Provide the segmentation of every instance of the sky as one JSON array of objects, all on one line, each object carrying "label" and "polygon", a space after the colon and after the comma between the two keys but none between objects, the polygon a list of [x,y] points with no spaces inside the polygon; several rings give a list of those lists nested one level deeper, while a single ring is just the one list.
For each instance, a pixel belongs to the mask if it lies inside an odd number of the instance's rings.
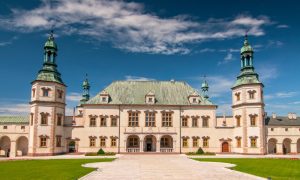
[{"label": "sky", "polygon": [[266,110],[268,114],[274,112],[280,115],[286,115],[290,112],[294,112],[300,115],[300,86],[299,79],[300,75],[299,46],[300,19],[297,15],[300,11],[299,2],[290,0],[281,1],[243,0],[222,1],[178,0],[125,1],[105,0],[29,0],[25,1],[17,0],[0,0],[0,53],[1,59],[0,74],[0,115],[12,115],[27,114],[29,110],[31,83],[36,77],[43,64],[43,46],[51,29],[55,31],[55,40],[58,45],[58,55],[57,59],[58,69],[67,87],[67,113],[69,114],[78,103],[81,97],[82,89],[81,85],[87,72],[91,87],[90,95],[94,96],[113,81],[120,80],[172,80],[185,81],[199,91],[204,74],[210,86],[209,95],[212,102],[218,105],[218,115],[231,115],[231,89],[240,71],[240,52],[246,32],[250,43],[254,49],[254,65],[264,85]]}]

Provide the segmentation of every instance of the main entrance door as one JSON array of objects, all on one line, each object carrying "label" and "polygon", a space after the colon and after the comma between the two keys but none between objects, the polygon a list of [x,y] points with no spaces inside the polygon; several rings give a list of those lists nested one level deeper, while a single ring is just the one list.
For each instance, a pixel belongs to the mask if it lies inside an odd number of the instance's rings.
[{"label": "main entrance door", "polygon": [[223,142],[222,145],[222,152],[229,152],[229,146],[228,142]]},{"label": "main entrance door", "polygon": [[68,148],[69,153],[73,153],[76,152],[76,148],[75,145],[76,145],[75,141],[71,141],[70,143],[69,141]]},{"label": "main entrance door", "polygon": [[147,135],[144,139],[144,152],[155,152],[156,150],[156,140],[155,136],[151,135]]}]

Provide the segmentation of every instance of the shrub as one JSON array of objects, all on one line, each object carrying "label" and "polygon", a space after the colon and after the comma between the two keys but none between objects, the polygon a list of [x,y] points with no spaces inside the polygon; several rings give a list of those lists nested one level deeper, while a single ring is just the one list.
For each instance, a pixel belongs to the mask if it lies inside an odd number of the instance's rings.
[{"label": "shrub", "polygon": [[200,146],[196,153],[197,154],[204,154],[204,152],[202,148]]},{"label": "shrub", "polygon": [[98,155],[105,155],[105,153],[103,149],[102,148],[98,150],[100,151],[97,152]]}]

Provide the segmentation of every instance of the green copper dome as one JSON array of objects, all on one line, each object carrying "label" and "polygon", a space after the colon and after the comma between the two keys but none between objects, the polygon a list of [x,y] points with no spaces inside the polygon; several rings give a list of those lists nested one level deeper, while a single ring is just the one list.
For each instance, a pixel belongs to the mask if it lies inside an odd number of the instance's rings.
[{"label": "green copper dome", "polygon": [[207,81],[204,81],[201,86],[202,90],[204,88],[209,88]]},{"label": "green copper dome", "polygon": [[248,40],[247,36],[246,35],[243,47],[241,49],[241,54],[245,52],[253,52],[253,49],[249,43]]},{"label": "green copper dome", "polygon": [[88,79],[84,80],[82,86],[85,87],[90,87],[88,80],[86,80]]},{"label": "green copper dome", "polygon": [[45,50],[47,48],[52,48],[56,50],[57,50],[57,44],[55,43],[53,33],[51,32],[50,36],[49,36],[47,41],[46,41],[44,46]]}]

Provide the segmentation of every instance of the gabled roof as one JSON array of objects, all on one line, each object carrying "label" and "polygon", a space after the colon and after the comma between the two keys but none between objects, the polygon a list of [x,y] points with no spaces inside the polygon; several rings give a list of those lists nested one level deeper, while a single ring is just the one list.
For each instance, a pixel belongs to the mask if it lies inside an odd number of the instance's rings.
[{"label": "gabled roof", "polygon": [[268,117],[265,119],[265,124],[268,126],[300,126],[300,117],[298,117],[295,119],[289,119],[288,117],[284,116],[277,116],[276,118]]},{"label": "gabled roof", "polygon": [[0,124],[25,124],[23,125],[29,124],[29,116],[0,116]]},{"label": "gabled roof", "polygon": [[[109,104],[139,104],[137,105],[145,104],[145,96],[150,92],[155,93],[156,103],[154,104],[161,105],[191,105],[187,97],[197,91],[185,82],[175,81],[115,81],[108,86],[102,91],[106,91],[110,95]],[[99,95],[102,93],[98,93],[95,97],[92,98],[84,104],[105,104],[101,100]],[[199,94],[201,103],[195,105],[214,105],[210,101],[204,98]]]}]

